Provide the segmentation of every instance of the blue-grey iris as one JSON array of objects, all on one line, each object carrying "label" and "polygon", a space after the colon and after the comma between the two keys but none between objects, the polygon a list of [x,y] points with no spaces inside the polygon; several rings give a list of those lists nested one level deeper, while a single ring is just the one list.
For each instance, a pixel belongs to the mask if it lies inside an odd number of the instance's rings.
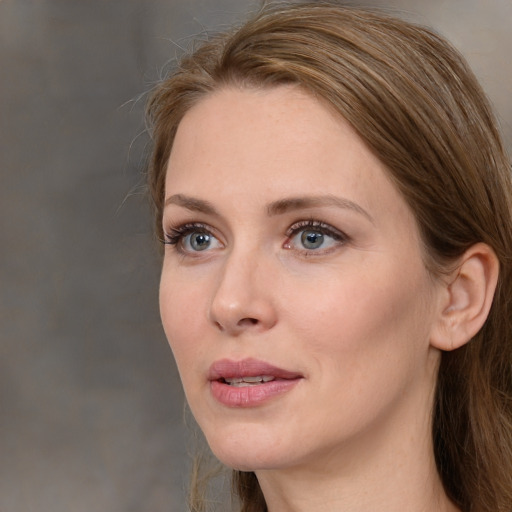
[{"label": "blue-grey iris", "polygon": [[301,242],[305,249],[316,249],[322,246],[324,240],[324,236],[321,232],[310,230],[304,230],[301,236]]},{"label": "blue-grey iris", "polygon": [[193,233],[190,237],[190,244],[193,250],[197,251],[201,251],[206,249],[210,246],[211,238],[209,234],[205,233]]}]

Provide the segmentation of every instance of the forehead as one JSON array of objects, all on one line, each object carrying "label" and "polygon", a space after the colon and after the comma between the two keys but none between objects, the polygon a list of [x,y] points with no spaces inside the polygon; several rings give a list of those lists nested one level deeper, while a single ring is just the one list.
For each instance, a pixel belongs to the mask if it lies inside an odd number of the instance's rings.
[{"label": "forehead", "polygon": [[282,86],[269,89],[255,89],[225,88],[203,98],[185,115],[178,129],[168,164],[165,195],[180,194],[244,206],[255,201],[266,203],[291,196],[334,194],[340,195],[358,203],[365,209],[372,209],[378,218],[382,209],[402,216],[407,208],[401,196],[389,179],[385,167],[368,148],[349,123],[331,109],[297,86]]},{"label": "forehead", "polygon": [[225,87],[204,97],[187,112],[179,126],[174,145],[195,144],[194,148],[186,147],[182,149],[198,149],[198,142],[206,148],[209,141],[214,145],[211,149],[221,150],[227,145],[232,151],[239,147],[253,145],[264,145],[266,149],[262,156],[273,148],[284,150],[298,143],[298,150],[307,138],[312,144],[315,138],[319,139],[322,135],[318,129],[339,131],[341,118],[332,113],[312,96],[297,86],[282,86],[271,88],[245,88]]},{"label": "forehead", "polygon": [[[294,162],[298,171],[308,166],[313,174],[312,162],[318,161],[318,167],[330,168],[337,164],[343,164],[340,169],[348,168],[357,159],[382,169],[383,165],[368,149],[350,125],[339,115],[297,86],[282,86],[268,89],[255,89],[224,88],[203,98],[186,113],[178,128],[169,162],[169,172],[177,178],[175,172],[185,159],[189,165],[198,164],[208,166],[202,171],[205,176],[213,167],[218,172],[237,163],[241,165],[238,172],[245,175],[259,167],[259,175],[270,167],[274,171],[288,163]],[[266,162],[265,168],[260,166]]]}]

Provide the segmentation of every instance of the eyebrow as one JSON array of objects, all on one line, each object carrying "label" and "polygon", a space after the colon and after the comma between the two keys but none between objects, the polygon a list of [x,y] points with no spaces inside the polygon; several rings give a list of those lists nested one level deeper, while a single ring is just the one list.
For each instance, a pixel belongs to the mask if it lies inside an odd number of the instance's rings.
[{"label": "eyebrow", "polygon": [[[307,196],[287,198],[270,203],[267,208],[267,212],[269,216],[281,215],[290,211],[319,207],[332,206],[353,211],[366,217],[370,222],[374,223],[372,216],[364,209],[356,203],[347,199],[331,195],[326,195],[322,196]],[[221,216],[215,207],[208,201],[180,194],[175,194],[166,199],[164,205],[174,204],[185,208],[191,211],[198,212],[210,215]]]},{"label": "eyebrow", "polygon": [[209,202],[205,200],[195,198],[181,194],[176,194],[169,197],[165,200],[164,206],[171,204],[175,204],[179,206],[183,207],[191,211],[203,213],[210,215],[214,215],[219,216],[219,214],[213,205]]},{"label": "eyebrow", "polygon": [[283,199],[272,203],[268,206],[267,211],[270,216],[283,214],[290,211],[318,207],[332,206],[344,209],[348,209],[362,215],[367,218],[370,222],[374,223],[372,216],[358,204],[345,198],[331,195],[325,195],[323,196],[307,196]]}]

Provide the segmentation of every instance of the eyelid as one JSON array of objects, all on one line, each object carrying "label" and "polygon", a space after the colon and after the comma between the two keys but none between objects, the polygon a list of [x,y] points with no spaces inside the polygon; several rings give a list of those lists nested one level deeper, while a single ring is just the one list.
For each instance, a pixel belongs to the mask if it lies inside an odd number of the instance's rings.
[{"label": "eyelid", "polygon": [[186,223],[174,225],[163,229],[164,238],[163,243],[173,245],[178,243],[179,239],[191,232],[198,231],[203,231],[209,233],[211,232],[211,228],[205,224],[196,222],[189,222],[191,223]]},{"label": "eyelid", "polygon": [[[217,241],[220,245],[224,245],[216,230],[207,224],[200,222],[185,222],[187,223],[172,225],[168,228],[164,228],[164,240],[162,240],[162,244],[173,246],[177,252],[192,256],[198,256],[203,251],[193,251],[189,250],[184,247],[184,239],[189,235],[195,233],[203,233],[207,234]],[[205,250],[205,253],[212,251]]]},{"label": "eyelid", "polygon": [[286,232],[286,236],[290,237],[303,230],[308,229],[316,229],[332,237],[337,240],[346,241],[350,238],[345,233],[329,224],[325,223],[325,222],[312,219],[309,219],[296,222],[290,226]]},{"label": "eyelid", "polygon": [[[311,219],[296,222],[290,226],[286,232],[287,239],[283,247],[286,249],[293,250],[305,256],[321,256],[329,253],[344,245],[350,240],[349,236],[340,230],[325,222]],[[332,246],[324,248],[312,249],[303,248],[292,245],[292,240],[300,233],[307,230],[317,231],[331,238],[334,242]]]}]

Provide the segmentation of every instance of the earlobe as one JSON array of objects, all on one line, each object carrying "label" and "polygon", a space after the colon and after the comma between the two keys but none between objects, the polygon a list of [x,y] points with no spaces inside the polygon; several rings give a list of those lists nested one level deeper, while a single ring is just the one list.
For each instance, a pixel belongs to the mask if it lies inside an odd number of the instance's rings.
[{"label": "earlobe", "polygon": [[493,250],[487,244],[479,243],[468,249],[460,259],[457,267],[443,287],[438,319],[431,337],[431,346],[446,351],[457,349],[469,341],[480,330],[488,316],[496,287],[499,271],[499,262]]}]

